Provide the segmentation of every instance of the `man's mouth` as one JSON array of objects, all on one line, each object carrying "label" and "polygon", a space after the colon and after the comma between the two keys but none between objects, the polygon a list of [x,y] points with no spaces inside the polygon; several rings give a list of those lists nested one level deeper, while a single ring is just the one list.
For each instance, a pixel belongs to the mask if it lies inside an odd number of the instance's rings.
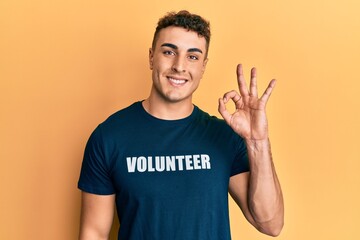
[{"label": "man's mouth", "polygon": [[186,79],[180,79],[171,77],[167,77],[167,78],[170,82],[172,84],[178,86],[184,85],[187,81]]}]

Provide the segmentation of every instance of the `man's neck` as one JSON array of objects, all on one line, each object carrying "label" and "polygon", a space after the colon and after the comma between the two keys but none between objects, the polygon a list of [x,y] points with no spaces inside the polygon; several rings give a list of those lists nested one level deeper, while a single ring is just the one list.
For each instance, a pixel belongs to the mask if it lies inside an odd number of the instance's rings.
[{"label": "man's neck", "polygon": [[163,101],[158,101],[154,99],[153,100],[150,95],[150,97],[143,101],[142,104],[145,110],[151,115],[157,118],[165,120],[176,120],[185,118],[191,115],[192,111],[193,113],[194,106],[191,101],[191,99],[188,101],[182,102],[184,101],[178,102],[171,102],[171,103]]}]

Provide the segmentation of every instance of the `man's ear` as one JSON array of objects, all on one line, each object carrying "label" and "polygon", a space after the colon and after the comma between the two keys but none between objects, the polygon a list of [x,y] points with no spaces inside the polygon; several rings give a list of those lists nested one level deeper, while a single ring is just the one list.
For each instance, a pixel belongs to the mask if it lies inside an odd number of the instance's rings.
[{"label": "man's ear", "polygon": [[153,49],[151,48],[149,48],[149,62],[150,70],[153,70]]},{"label": "man's ear", "polygon": [[206,68],[206,66],[208,62],[209,59],[207,58],[205,59],[204,60],[202,69],[202,73],[204,73]]}]

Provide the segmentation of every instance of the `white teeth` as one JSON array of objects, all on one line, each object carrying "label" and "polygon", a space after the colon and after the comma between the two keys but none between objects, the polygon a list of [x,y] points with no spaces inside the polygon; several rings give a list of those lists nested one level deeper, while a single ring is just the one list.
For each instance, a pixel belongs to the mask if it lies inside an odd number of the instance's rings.
[{"label": "white teeth", "polygon": [[170,81],[176,84],[183,84],[187,81],[185,80],[180,80],[172,78],[169,78]]}]

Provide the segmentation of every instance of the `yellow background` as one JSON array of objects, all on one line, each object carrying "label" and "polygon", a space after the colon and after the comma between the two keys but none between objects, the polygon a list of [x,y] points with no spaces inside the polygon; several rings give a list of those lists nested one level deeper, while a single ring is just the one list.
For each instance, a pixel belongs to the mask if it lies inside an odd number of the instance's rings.
[{"label": "yellow background", "polygon": [[[242,0],[220,1],[191,0],[173,1],[131,1],[111,0],[107,1],[53,0],[1,0],[0,5],[0,216],[0,239],[50,239],[55,240],[76,239],[79,225],[80,195],[77,184],[84,146],[92,130],[110,114],[148,95],[151,82],[147,56],[156,22],[166,11],[186,9],[202,15],[211,21],[213,35],[207,71],[194,99],[195,104],[217,116],[217,100],[224,92],[236,88],[235,65],[243,62],[247,76],[251,66],[257,66],[259,75],[259,88],[263,90],[271,78],[279,80],[268,105],[268,111],[274,159],[284,192],[286,211],[286,224],[279,239],[295,240],[314,239],[359,239],[360,213],[360,163],[359,143],[360,127],[359,73],[360,55],[360,4],[358,0],[313,0],[293,1],[289,0],[267,1]],[[232,239],[271,239],[252,229],[231,200]]]}]

